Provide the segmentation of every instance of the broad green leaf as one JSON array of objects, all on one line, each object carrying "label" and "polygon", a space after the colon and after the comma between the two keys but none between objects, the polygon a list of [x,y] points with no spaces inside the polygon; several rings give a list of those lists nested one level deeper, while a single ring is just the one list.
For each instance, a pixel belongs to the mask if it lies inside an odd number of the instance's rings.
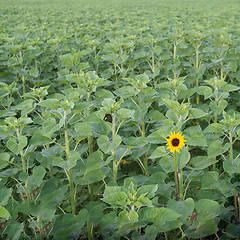
[{"label": "broad green leaf", "polygon": [[213,93],[211,88],[207,86],[199,86],[201,87],[197,87],[197,93],[200,95],[204,95],[204,98],[205,100],[212,96]]},{"label": "broad green leaf", "polygon": [[0,206],[4,206],[7,205],[9,199],[12,192],[12,189],[8,188],[3,188],[2,190],[1,188],[0,195]]},{"label": "broad green leaf", "polygon": [[86,165],[84,165],[82,166],[82,170],[84,173],[85,174],[91,171],[96,170],[101,168],[107,164],[108,164],[108,161],[103,161],[103,156],[102,152],[98,151],[95,152],[88,156],[87,160],[86,161]]},{"label": "broad green leaf", "polygon": [[113,150],[119,146],[122,140],[123,139],[119,136],[121,135],[115,135],[112,142],[110,142],[108,137],[105,135],[106,136],[102,136],[98,138],[97,142],[100,148],[104,153],[108,153]]},{"label": "broad green leaf", "polygon": [[206,219],[205,221],[201,222],[194,226],[196,227],[191,229],[190,228],[185,231],[185,234],[190,238],[196,239],[200,239],[205,237],[210,236],[213,234],[217,233],[218,229],[217,225],[215,221],[211,219],[210,220]]},{"label": "broad green leaf", "polygon": [[229,145],[227,144],[223,146],[222,145],[221,141],[220,140],[216,140],[214,141],[209,145],[208,152],[208,156],[210,157],[214,157],[219,155],[227,151],[229,147]]},{"label": "broad green leaf", "polygon": [[164,208],[163,207],[159,208],[149,208],[144,211],[144,215],[147,221],[152,222],[157,225],[164,225],[166,222],[175,220],[181,216],[182,215],[168,208]]},{"label": "broad green leaf", "polygon": [[31,179],[30,184],[33,184],[39,187],[42,182],[44,177],[46,173],[46,171],[44,167],[40,166],[35,166],[33,169],[33,173],[30,179]]},{"label": "broad green leaf", "polygon": [[167,207],[172,210],[180,214],[181,214],[180,219],[182,221],[186,221],[187,219],[192,213],[194,209],[195,205],[194,200],[191,198],[187,198],[186,200],[182,201],[177,201],[172,199],[167,202]]},{"label": "broad green leaf", "polygon": [[55,140],[53,140],[47,136],[45,136],[39,133],[35,133],[37,134],[34,134],[30,140],[30,145],[36,146],[40,146],[47,145],[53,142]]},{"label": "broad green leaf", "polygon": [[150,80],[147,74],[145,73],[141,74],[136,76],[136,80],[142,83],[148,83]]},{"label": "broad green leaf", "polygon": [[132,118],[132,119],[134,118],[133,113],[133,111],[126,108],[122,108],[118,110],[117,113],[118,117],[121,119],[125,119]]},{"label": "broad green leaf", "polygon": [[129,97],[136,96],[137,92],[135,88],[131,86],[126,86],[119,88],[113,92],[117,95],[117,96],[125,98],[125,97]]},{"label": "broad green leaf", "polygon": [[222,113],[225,108],[227,107],[228,103],[226,100],[222,99],[220,99],[219,102],[212,101],[209,105],[211,110],[215,113],[218,114],[218,115]]},{"label": "broad green leaf", "polygon": [[146,185],[139,187],[137,191],[137,195],[139,196],[143,195],[145,197],[149,198],[153,198],[155,195],[156,190],[157,192],[158,187],[157,183],[156,185]]},{"label": "broad green leaf", "polygon": [[64,124],[64,119],[61,119],[59,123],[60,124],[57,124],[55,118],[50,117],[46,119],[43,123],[43,125],[41,133],[42,135],[50,138],[52,137],[52,134],[59,130]]},{"label": "broad green leaf", "polygon": [[37,78],[39,74],[39,72],[37,68],[34,68],[30,69],[29,73],[32,77]]},{"label": "broad green leaf", "polygon": [[199,199],[195,204],[195,208],[198,212],[200,218],[203,213],[205,215],[203,219],[203,220],[209,218],[207,219],[213,218],[219,215],[220,213],[220,207],[219,203],[213,200],[207,199]]},{"label": "broad green leaf", "polygon": [[159,158],[164,156],[167,155],[167,152],[165,147],[161,146],[160,146],[156,148],[154,152],[153,152],[149,158]]},{"label": "broad green leaf", "polygon": [[101,169],[98,169],[88,172],[81,177],[77,177],[77,180],[76,180],[79,185],[85,185],[90,184],[101,181],[106,177],[102,170]]},{"label": "broad green leaf", "polygon": [[165,129],[159,129],[157,130],[152,133],[146,138],[149,143],[159,144],[162,143],[166,142],[165,138],[166,138],[168,134]]},{"label": "broad green leaf", "polygon": [[201,118],[202,118],[202,117],[207,115],[208,114],[203,111],[203,110],[195,108],[191,108],[190,110],[189,108],[189,117],[194,119]]},{"label": "broad green leaf", "polygon": [[192,127],[188,127],[184,132],[184,135],[186,142],[187,140],[186,144],[192,146],[207,146],[207,140],[204,134],[202,134],[202,130],[201,130],[200,126],[190,126]]},{"label": "broad green leaf", "polygon": [[12,108],[15,110],[16,112],[16,110],[20,110],[21,111],[21,115],[23,116],[30,112],[34,109],[33,102],[33,100],[32,99],[29,99],[25,100]]},{"label": "broad green leaf", "polygon": [[139,197],[135,203],[133,204],[139,208],[143,206],[152,207],[153,207],[153,203],[152,202],[149,198],[145,197]]},{"label": "broad green leaf", "polygon": [[4,152],[5,153],[0,153],[0,170],[3,169],[9,165],[10,154],[9,156],[9,154]]},{"label": "broad green leaf", "polygon": [[52,109],[56,110],[60,105],[60,100],[56,99],[47,99],[42,101],[37,105],[39,105],[43,107]]},{"label": "broad green leaf", "polygon": [[190,159],[190,154],[186,147],[184,147],[179,151],[181,152],[176,154],[176,156],[179,169],[180,168],[184,168],[189,161]]},{"label": "broad green leaf", "polygon": [[89,124],[82,122],[78,122],[80,123],[76,123],[74,127],[76,132],[77,132],[77,137],[83,137],[92,136],[92,130]]},{"label": "broad green leaf", "polygon": [[178,111],[180,109],[180,105],[179,102],[173,100],[167,99],[163,99],[164,102],[167,107],[174,112]]},{"label": "broad green leaf", "polygon": [[71,169],[76,166],[77,162],[77,159],[75,158],[67,160],[65,160],[61,157],[58,157],[54,158],[52,162],[53,166],[57,166],[61,168],[66,170],[67,171]]},{"label": "broad green leaf", "polygon": [[40,204],[37,206],[36,207],[32,212],[31,210],[31,214],[37,217],[38,216],[45,220],[50,221],[52,221],[55,216],[55,213],[57,209],[53,206],[49,204],[45,203],[44,204]]},{"label": "broad green leaf", "polygon": [[159,112],[161,111],[154,110],[150,110],[149,115],[150,121],[162,121],[166,120],[166,117],[162,114],[164,113]]},{"label": "broad green leaf", "polygon": [[222,133],[223,129],[223,126],[219,123],[213,123],[209,125],[204,129],[204,131],[202,132],[207,133],[213,133],[211,132],[216,133]]},{"label": "broad green leaf", "polygon": [[174,172],[175,169],[174,164],[174,158],[172,156],[168,155],[163,157],[159,160],[159,163],[163,170],[167,173]]},{"label": "broad green leaf", "polygon": [[207,172],[203,177],[202,182],[202,189],[218,189],[220,185],[219,180],[219,174],[215,171],[209,171],[211,172]]},{"label": "broad green leaf", "polygon": [[225,84],[227,85],[223,86],[223,91],[226,92],[230,92],[239,90],[239,87],[231,84]]},{"label": "broad green leaf", "polygon": [[88,212],[84,209],[82,209],[77,216],[73,216],[72,214],[68,213],[67,213],[63,215],[59,215],[56,219],[56,221],[54,221],[52,234],[55,240],[62,240],[69,239],[71,234],[77,234],[77,236],[83,227],[86,221],[88,221]]},{"label": "broad green leaf", "polygon": [[18,138],[18,143],[17,143],[16,139],[12,138],[7,141],[7,145],[8,149],[17,155],[18,154],[22,151],[25,146],[26,148],[27,142],[27,137],[22,135]]},{"label": "broad green leaf", "polygon": [[8,210],[1,206],[0,207],[0,219],[4,219],[7,220],[11,217],[9,212],[8,211]]},{"label": "broad green leaf", "polygon": [[198,157],[194,157],[191,159],[191,163],[193,164],[194,169],[198,170],[202,170],[214,164],[218,161],[217,159],[213,157],[203,156],[196,156]]},{"label": "broad green leaf", "polygon": [[24,227],[24,224],[22,223],[10,223],[12,224],[8,225],[6,232],[8,236],[8,239],[14,240],[18,240],[20,237],[22,231]]},{"label": "broad green leaf", "polygon": [[220,183],[219,181],[220,185],[219,188],[222,193],[226,198],[231,197],[234,195],[234,191],[235,187],[234,186],[230,181],[230,179],[226,178],[221,180],[220,179]]},{"label": "broad green leaf", "polygon": [[111,194],[106,197],[102,198],[102,202],[103,201],[111,205],[112,207],[117,206],[125,206],[128,202],[128,198],[126,193],[124,192],[116,192]]}]

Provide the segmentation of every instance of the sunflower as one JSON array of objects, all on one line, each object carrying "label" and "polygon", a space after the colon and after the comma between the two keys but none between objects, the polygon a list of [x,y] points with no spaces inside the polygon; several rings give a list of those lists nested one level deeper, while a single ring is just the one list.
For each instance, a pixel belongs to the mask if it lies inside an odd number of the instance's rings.
[{"label": "sunflower", "polygon": [[170,152],[174,153],[176,150],[179,154],[180,153],[180,149],[182,149],[182,148],[185,144],[186,140],[184,140],[184,136],[181,135],[183,134],[179,132],[177,133],[173,132],[173,133],[171,132],[168,138],[165,139],[168,141],[167,145],[168,145],[167,149],[170,149]]}]

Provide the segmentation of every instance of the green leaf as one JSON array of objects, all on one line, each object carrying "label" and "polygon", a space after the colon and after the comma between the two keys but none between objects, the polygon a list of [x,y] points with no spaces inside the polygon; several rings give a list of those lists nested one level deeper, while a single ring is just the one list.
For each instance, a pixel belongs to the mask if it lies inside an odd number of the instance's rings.
[{"label": "green leaf", "polygon": [[223,131],[223,126],[219,123],[213,123],[209,125],[204,129],[203,133],[204,132],[205,133],[222,133]]},{"label": "green leaf", "polygon": [[33,169],[33,173],[31,177],[30,178],[30,182],[29,180],[30,184],[31,184],[35,185],[39,187],[42,182],[44,177],[46,173],[46,171],[44,167],[40,166],[35,166]]},{"label": "green leaf", "polygon": [[201,222],[196,225],[196,228],[190,229],[191,228],[187,229],[184,233],[190,238],[199,239],[209,236],[210,236],[218,231],[218,229],[217,225],[214,220],[210,219],[210,220],[207,219],[203,222]]},{"label": "green leaf", "polygon": [[227,84],[223,86],[223,91],[226,92],[230,92],[239,90],[240,87],[230,84]]},{"label": "green leaf", "polygon": [[55,141],[50,138],[46,136],[44,136],[40,133],[35,133],[37,134],[34,134],[30,140],[30,145],[36,146],[40,146],[47,145],[53,142],[53,141]]},{"label": "green leaf", "polygon": [[125,98],[125,97],[129,97],[136,96],[137,94],[137,92],[135,88],[131,86],[125,86],[120,88],[119,88],[113,92],[117,95],[117,96]]},{"label": "green leaf", "polygon": [[209,171],[211,172],[207,172],[203,177],[202,182],[202,189],[218,189],[220,185],[219,180],[219,176],[218,172],[214,171]]},{"label": "green leaf", "polygon": [[0,206],[4,206],[7,205],[9,199],[12,192],[13,191],[9,188],[3,188],[2,190],[1,188],[0,195]]},{"label": "green leaf", "polygon": [[133,113],[133,111],[129,109],[125,108],[122,108],[118,110],[117,113],[117,114],[120,119],[125,119],[132,118],[132,119],[134,118]]},{"label": "green leaf", "polygon": [[174,164],[174,158],[172,156],[168,155],[163,157],[162,157],[159,162],[159,163],[163,170],[167,173],[174,172],[175,169]]},{"label": "green leaf", "polygon": [[159,158],[164,156],[167,155],[167,152],[165,147],[164,146],[160,146],[156,148],[154,152],[153,152],[149,158],[151,159],[154,158]]},{"label": "green leaf", "polygon": [[212,157],[204,156],[196,156],[198,157],[194,157],[191,159],[191,163],[192,163],[195,170],[202,170],[216,163],[217,162],[216,158]]},{"label": "green leaf", "polygon": [[195,108],[191,108],[190,110],[189,108],[189,117],[195,119],[200,118],[207,115],[208,114],[203,111],[203,110]]},{"label": "green leaf", "polygon": [[220,183],[219,181],[220,185],[219,188],[222,193],[226,198],[231,197],[234,195],[234,188],[235,190],[234,183],[233,185],[230,181],[230,179],[226,178],[221,180],[220,179]]},{"label": "green leaf", "polygon": [[136,80],[137,80],[142,83],[146,83],[145,84],[149,82],[150,80],[147,74],[145,73],[141,74],[136,76]]},{"label": "green leaf", "polygon": [[238,64],[239,66],[238,61],[234,60],[233,60],[231,61],[227,64],[228,69],[233,72],[237,72],[236,71],[238,68]]},{"label": "green leaf", "polygon": [[187,220],[187,219],[192,213],[194,209],[195,205],[194,200],[191,198],[189,198],[184,201],[177,201],[172,199],[167,202],[167,207],[172,210],[180,214],[181,214],[180,221],[183,222]]},{"label": "green leaf", "polygon": [[31,210],[31,214],[37,217],[38,216],[45,220],[50,221],[52,221],[55,216],[56,209],[57,208],[47,203],[43,203],[45,204],[41,204],[37,206],[36,207],[32,212]]},{"label": "green leaf", "polygon": [[100,148],[104,153],[108,153],[118,147],[122,141],[122,139],[119,135],[115,135],[112,142],[110,142],[108,137],[106,135],[104,136],[99,137],[97,141],[98,145]]},{"label": "green leaf", "polygon": [[53,133],[54,133],[60,129],[64,124],[64,119],[61,119],[59,122],[59,124],[57,124],[55,118],[50,117],[46,119],[43,123],[43,125],[41,133],[42,135],[47,137],[50,138],[52,137]]},{"label": "green leaf", "polygon": [[52,109],[56,110],[60,105],[60,100],[56,99],[47,99],[42,101],[38,104],[38,105],[43,107]]},{"label": "green leaf", "polygon": [[77,137],[85,137],[92,136],[92,130],[89,124],[81,122],[77,123],[76,123],[74,127],[76,132],[77,132]]},{"label": "green leaf", "polygon": [[134,222],[138,222],[138,217],[139,217],[137,212],[133,210],[130,210],[129,214],[128,215],[130,219]]},{"label": "green leaf", "polygon": [[33,105],[33,101],[32,99],[29,99],[25,100],[14,107],[13,106],[13,110],[19,110],[21,111],[21,115],[23,116],[30,112],[34,109]]},{"label": "green leaf", "polygon": [[190,154],[186,147],[184,147],[179,151],[181,152],[176,154],[176,155],[178,166],[180,169],[185,167],[188,162],[189,162],[190,158]]},{"label": "green leaf", "polygon": [[143,197],[142,196],[140,197],[136,200],[138,201],[133,204],[139,208],[143,206],[152,207],[153,207],[153,203],[152,202],[149,198]]},{"label": "green leaf", "polygon": [[56,180],[57,179],[49,179],[45,181],[44,180],[44,184],[40,192],[39,200],[40,200],[42,204],[47,205],[47,204],[52,205],[57,205],[61,204],[64,199],[65,199],[65,195],[68,189],[68,187],[67,185],[63,185],[60,189],[57,185],[58,184]]},{"label": "green leaf", "polygon": [[149,143],[159,144],[162,143],[166,142],[165,138],[166,138],[168,134],[165,129],[159,129],[155,131],[149,135],[146,139]]},{"label": "green leaf", "polygon": [[17,139],[12,138],[7,141],[7,148],[11,151],[16,154],[16,155],[20,153],[27,144],[27,137],[25,136],[20,136],[18,139],[18,144],[16,140]]},{"label": "green leaf", "polygon": [[[66,170],[67,171],[71,169],[76,166],[78,158],[77,159],[74,155],[73,157],[68,159],[69,160],[65,160],[61,157],[58,157],[54,158],[52,162],[53,166],[57,166],[61,168]],[[75,156],[75,153],[74,154]],[[79,155],[78,156],[79,158]]]},{"label": "green leaf", "polygon": [[226,100],[222,99],[220,99],[219,102],[212,101],[209,105],[210,109],[215,113],[219,115],[220,114],[221,114],[226,107],[227,107],[228,103]]},{"label": "green leaf", "polygon": [[29,73],[32,77],[37,78],[39,74],[39,72],[37,68],[34,68],[30,69]]},{"label": "green leaf", "polygon": [[81,185],[86,185],[101,181],[106,177],[101,169],[97,169],[86,173],[81,177],[77,177],[78,184]]},{"label": "green leaf", "polygon": [[6,232],[8,236],[8,239],[14,240],[18,240],[20,237],[21,233],[23,230],[24,224],[22,223],[12,223],[8,225]]},{"label": "green leaf", "polygon": [[157,183],[156,185],[145,185],[138,188],[137,193],[138,196],[144,195],[144,197],[149,198],[153,198],[155,195],[156,190],[157,192],[158,187]]},{"label": "green leaf", "polygon": [[2,218],[8,220],[11,216],[7,209],[3,208],[5,207],[0,206],[0,220]]},{"label": "green leaf", "polygon": [[127,194],[124,192],[116,192],[111,194],[106,197],[102,198],[102,202],[103,201],[111,205],[112,207],[117,206],[125,206],[127,204],[128,200]]},{"label": "green leaf", "polygon": [[144,211],[144,215],[147,221],[152,222],[157,225],[164,225],[166,222],[175,220],[181,216],[182,215],[168,208],[148,208],[148,209]]},{"label": "green leaf", "polygon": [[208,156],[210,157],[214,157],[219,155],[227,151],[229,147],[229,144],[227,144],[223,147],[221,142],[220,140],[216,140],[214,141],[209,145],[208,152]]},{"label": "green leaf", "polygon": [[167,107],[174,112],[178,111],[180,109],[180,105],[179,102],[173,100],[167,99],[163,99],[164,102]]},{"label": "green leaf", "polygon": [[5,153],[0,153],[0,170],[3,169],[9,165],[10,154],[9,156],[9,154],[4,152]]},{"label": "green leaf", "polygon": [[150,110],[149,115],[150,122],[151,120],[153,122],[158,121],[162,121],[166,120],[166,118],[160,111],[154,110]]},{"label": "green leaf", "polygon": [[207,146],[207,140],[205,136],[205,135],[202,134],[202,130],[201,130],[200,126],[190,126],[192,127],[188,127],[184,132],[184,136],[187,142],[186,143],[187,145],[194,146]]},{"label": "green leaf", "polygon": [[103,156],[102,152],[98,151],[95,152],[88,156],[88,157],[86,161],[86,165],[83,165],[81,169],[84,173],[85,174],[91,171],[96,170],[101,168],[107,164],[108,164],[108,161],[103,161]]},{"label": "green leaf", "polygon": [[79,234],[83,227],[86,221],[88,221],[88,213],[86,209],[82,209],[77,216],[73,216],[72,214],[67,213],[63,215],[59,215],[54,222],[53,226],[53,230],[52,232],[54,239],[61,240],[69,239],[70,237],[70,235],[79,235]]},{"label": "green leaf", "polygon": [[201,87],[197,87],[197,93],[200,95],[204,95],[204,98],[205,100],[212,96],[213,93],[211,88],[207,86],[199,86]]}]

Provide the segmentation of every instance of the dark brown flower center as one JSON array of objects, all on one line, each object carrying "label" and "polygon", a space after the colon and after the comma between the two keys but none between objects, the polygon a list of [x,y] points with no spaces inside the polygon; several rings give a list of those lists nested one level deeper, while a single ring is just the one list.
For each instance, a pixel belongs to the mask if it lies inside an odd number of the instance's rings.
[{"label": "dark brown flower center", "polygon": [[172,144],[175,148],[176,147],[179,145],[179,139],[175,138],[172,140]]}]

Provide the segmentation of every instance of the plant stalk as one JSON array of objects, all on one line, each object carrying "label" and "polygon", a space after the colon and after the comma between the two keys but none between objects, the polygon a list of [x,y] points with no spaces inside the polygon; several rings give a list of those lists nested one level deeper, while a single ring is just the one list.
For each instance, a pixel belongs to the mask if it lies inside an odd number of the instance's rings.
[{"label": "plant stalk", "polygon": [[177,170],[178,170],[177,166],[176,151],[174,153],[174,157],[175,171],[175,191],[176,199],[178,202],[178,175]]},{"label": "plant stalk", "polygon": [[[75,215],[75,196],[74,185],[72,175],[72,173],[71,168],[68,172],[68,174],[69,178],[68,178],[70,186],[70,199],[72,211],[72,214]],[[67,162],[69,159],[70,151],[69,144],[68,135],[66,127],[65,128],[65,149]]]},{"label": "plant stalk", "polygon": [[179,190],[180,200],[184,201],[183,200],[183,178],[182,169],[179,169]]}]

